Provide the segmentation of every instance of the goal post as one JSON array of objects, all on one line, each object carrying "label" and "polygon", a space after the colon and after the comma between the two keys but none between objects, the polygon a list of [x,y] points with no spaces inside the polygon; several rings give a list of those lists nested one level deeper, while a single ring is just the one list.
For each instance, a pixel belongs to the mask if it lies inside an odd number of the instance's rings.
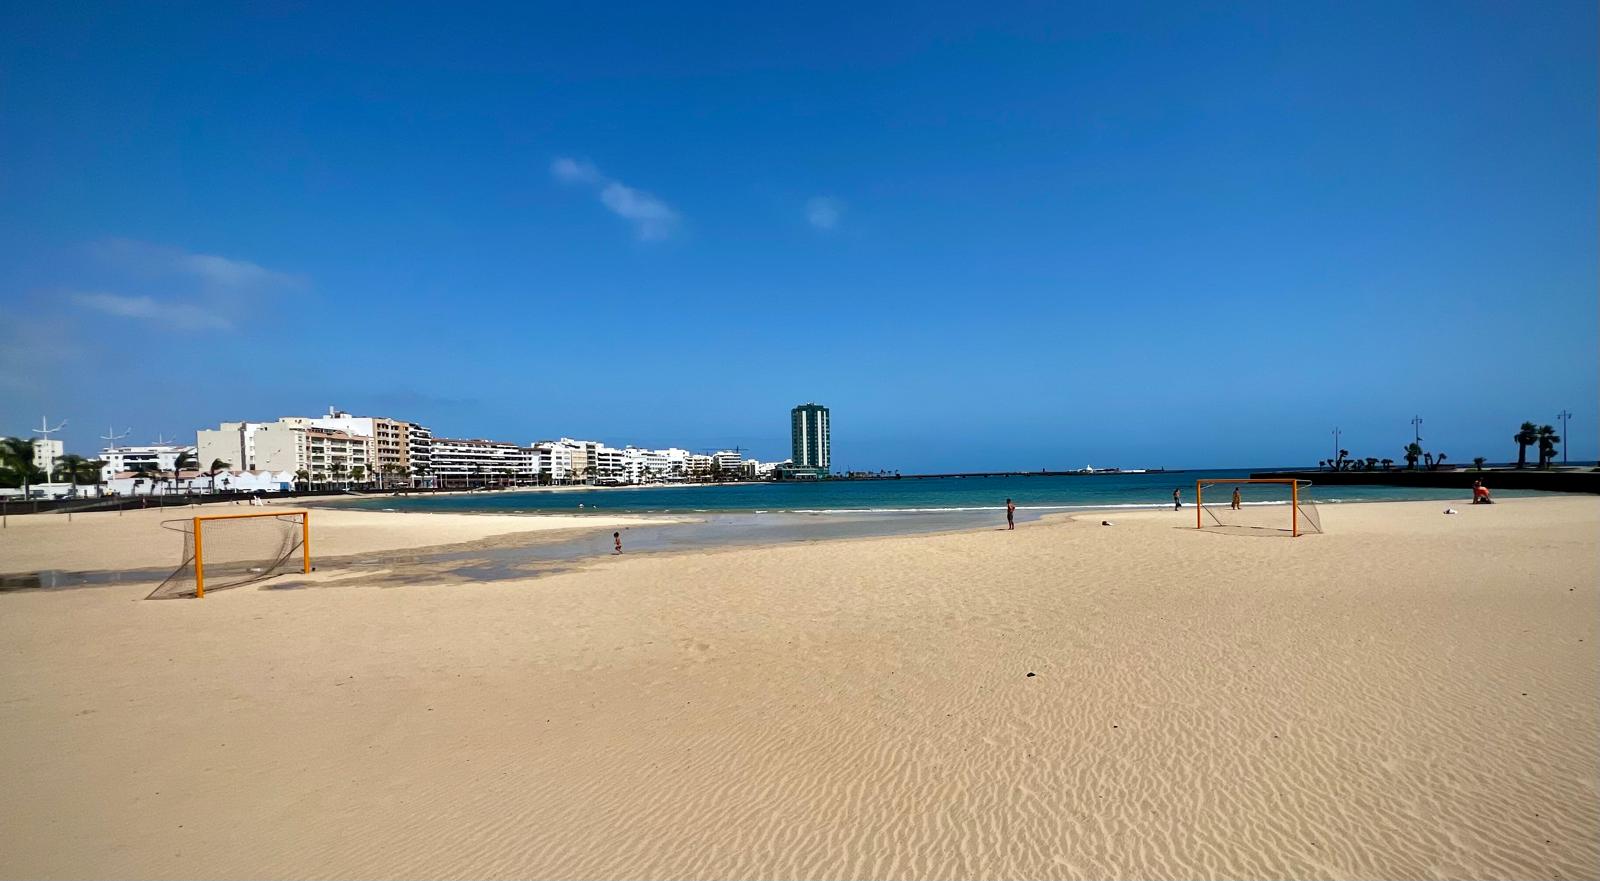
[{"label": "goal post", "polygon": [[236,586],[296,570],[308,574],[311,570],[309,512],[303,510],[199,515],[189,518],[164,521],[161,526],[185,534],[185,545],[182,560],[176,569],[147,598],[195,597],[203,598],[207,591]]},{"label": "goal post", "polygon": [[1196,529],[1214,528],[1248,530],[1258,533],[1287,533],[1291,538],[1310,533],[1321,533],[1320,516],[1312,499],[1312,481],[1287,478],[1202,478],[1196,480]]}]

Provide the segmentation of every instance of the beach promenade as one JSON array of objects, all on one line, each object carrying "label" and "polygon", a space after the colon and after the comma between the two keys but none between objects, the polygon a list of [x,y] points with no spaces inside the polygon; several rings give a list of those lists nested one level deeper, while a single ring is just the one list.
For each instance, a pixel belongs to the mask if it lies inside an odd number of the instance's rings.
[{"label": "beach promenade", "polygon": [[[0,593],[1,877],[676,877],[917,878],[1274,877],[1597,877],[1600,858],[1600,498],[1511,499],[1492,506],[1419,502],[1322,505],[1324,533],[1290,540],[1195,531],[1192,509],[1062,516],[1005,529],[594,559],[539,578],[443,583],[397,562],[379,578],[335,567],[185,601],[142,602],[148,583]],[[182,538],[135,513],[16,519],[0,538],[0,571],[170,568]],[[623,528],[631,517],[560,518],[315,510],[317,551],[333,557],[523,540],[532,529]]]}]

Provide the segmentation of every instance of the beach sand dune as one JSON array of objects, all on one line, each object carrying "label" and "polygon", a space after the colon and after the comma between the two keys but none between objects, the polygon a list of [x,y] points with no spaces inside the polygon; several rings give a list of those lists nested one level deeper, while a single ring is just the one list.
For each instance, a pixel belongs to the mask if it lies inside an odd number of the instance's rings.
[{"label": "beach sand dune", "polygon": [[123,587],[0,595],[0,676],[1,876],[433,877],[1594,877],[1600,873],[1600,499],[1515,500],[1446,517],[1437,502],[1323,506],[1327,534],[1294,540],[1237,537],[1185,529],[1190,512],[1055,519],[1017,529],[608,559],[536,580],[381,589],[350,579],[293,590],[241,588],[199,601],[137,602],[144,591]]}]

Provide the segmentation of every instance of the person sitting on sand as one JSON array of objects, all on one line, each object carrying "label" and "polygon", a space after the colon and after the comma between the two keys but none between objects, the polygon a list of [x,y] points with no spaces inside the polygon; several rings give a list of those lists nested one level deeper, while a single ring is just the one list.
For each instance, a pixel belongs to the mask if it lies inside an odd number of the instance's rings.
[{"label": "person sitting on sand", "polygon": [[1008,525],[1008,529],[1014,530],[1014,516],[1016,507],[1012,499],[1006,498],[1006,516]]},{"label": "person sitting on sand", "polygon": [[1231,507],[1234,510],[1241,510],[1241,493],[1239,488],[1235,487],[1232,494]]},{"label": "person sitting on sand", "polygon": [[1172,495],[1173,497],[1174,509],[1175,511],[1181,509],[1181,489],[1175,488]]},{"label": "person sitting on sand", "polygon": [[1473,499],[1472,504],[1493,504],[1488,488],[1483,484],[1481,480],[1475,480],[1473,486]]},{"label": "person sitting on sand", "polygon": [[618,555],[623,552],[620,537],[620,532],[614,532],[613,536],[614,538],[614,555]]}]

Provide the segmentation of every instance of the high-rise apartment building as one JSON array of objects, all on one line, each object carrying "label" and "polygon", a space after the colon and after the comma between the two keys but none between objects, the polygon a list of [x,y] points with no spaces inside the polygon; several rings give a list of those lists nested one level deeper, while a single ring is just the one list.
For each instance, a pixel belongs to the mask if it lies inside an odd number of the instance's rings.
[{"label": "high-rise apartment building", "polygon": [[830,417],[828,407],[809,402],[795,407],[791,412],[792,442],[792,454],[791,466],[794,471],[809,470],[818,475],[826,474],[831,464]]}]

